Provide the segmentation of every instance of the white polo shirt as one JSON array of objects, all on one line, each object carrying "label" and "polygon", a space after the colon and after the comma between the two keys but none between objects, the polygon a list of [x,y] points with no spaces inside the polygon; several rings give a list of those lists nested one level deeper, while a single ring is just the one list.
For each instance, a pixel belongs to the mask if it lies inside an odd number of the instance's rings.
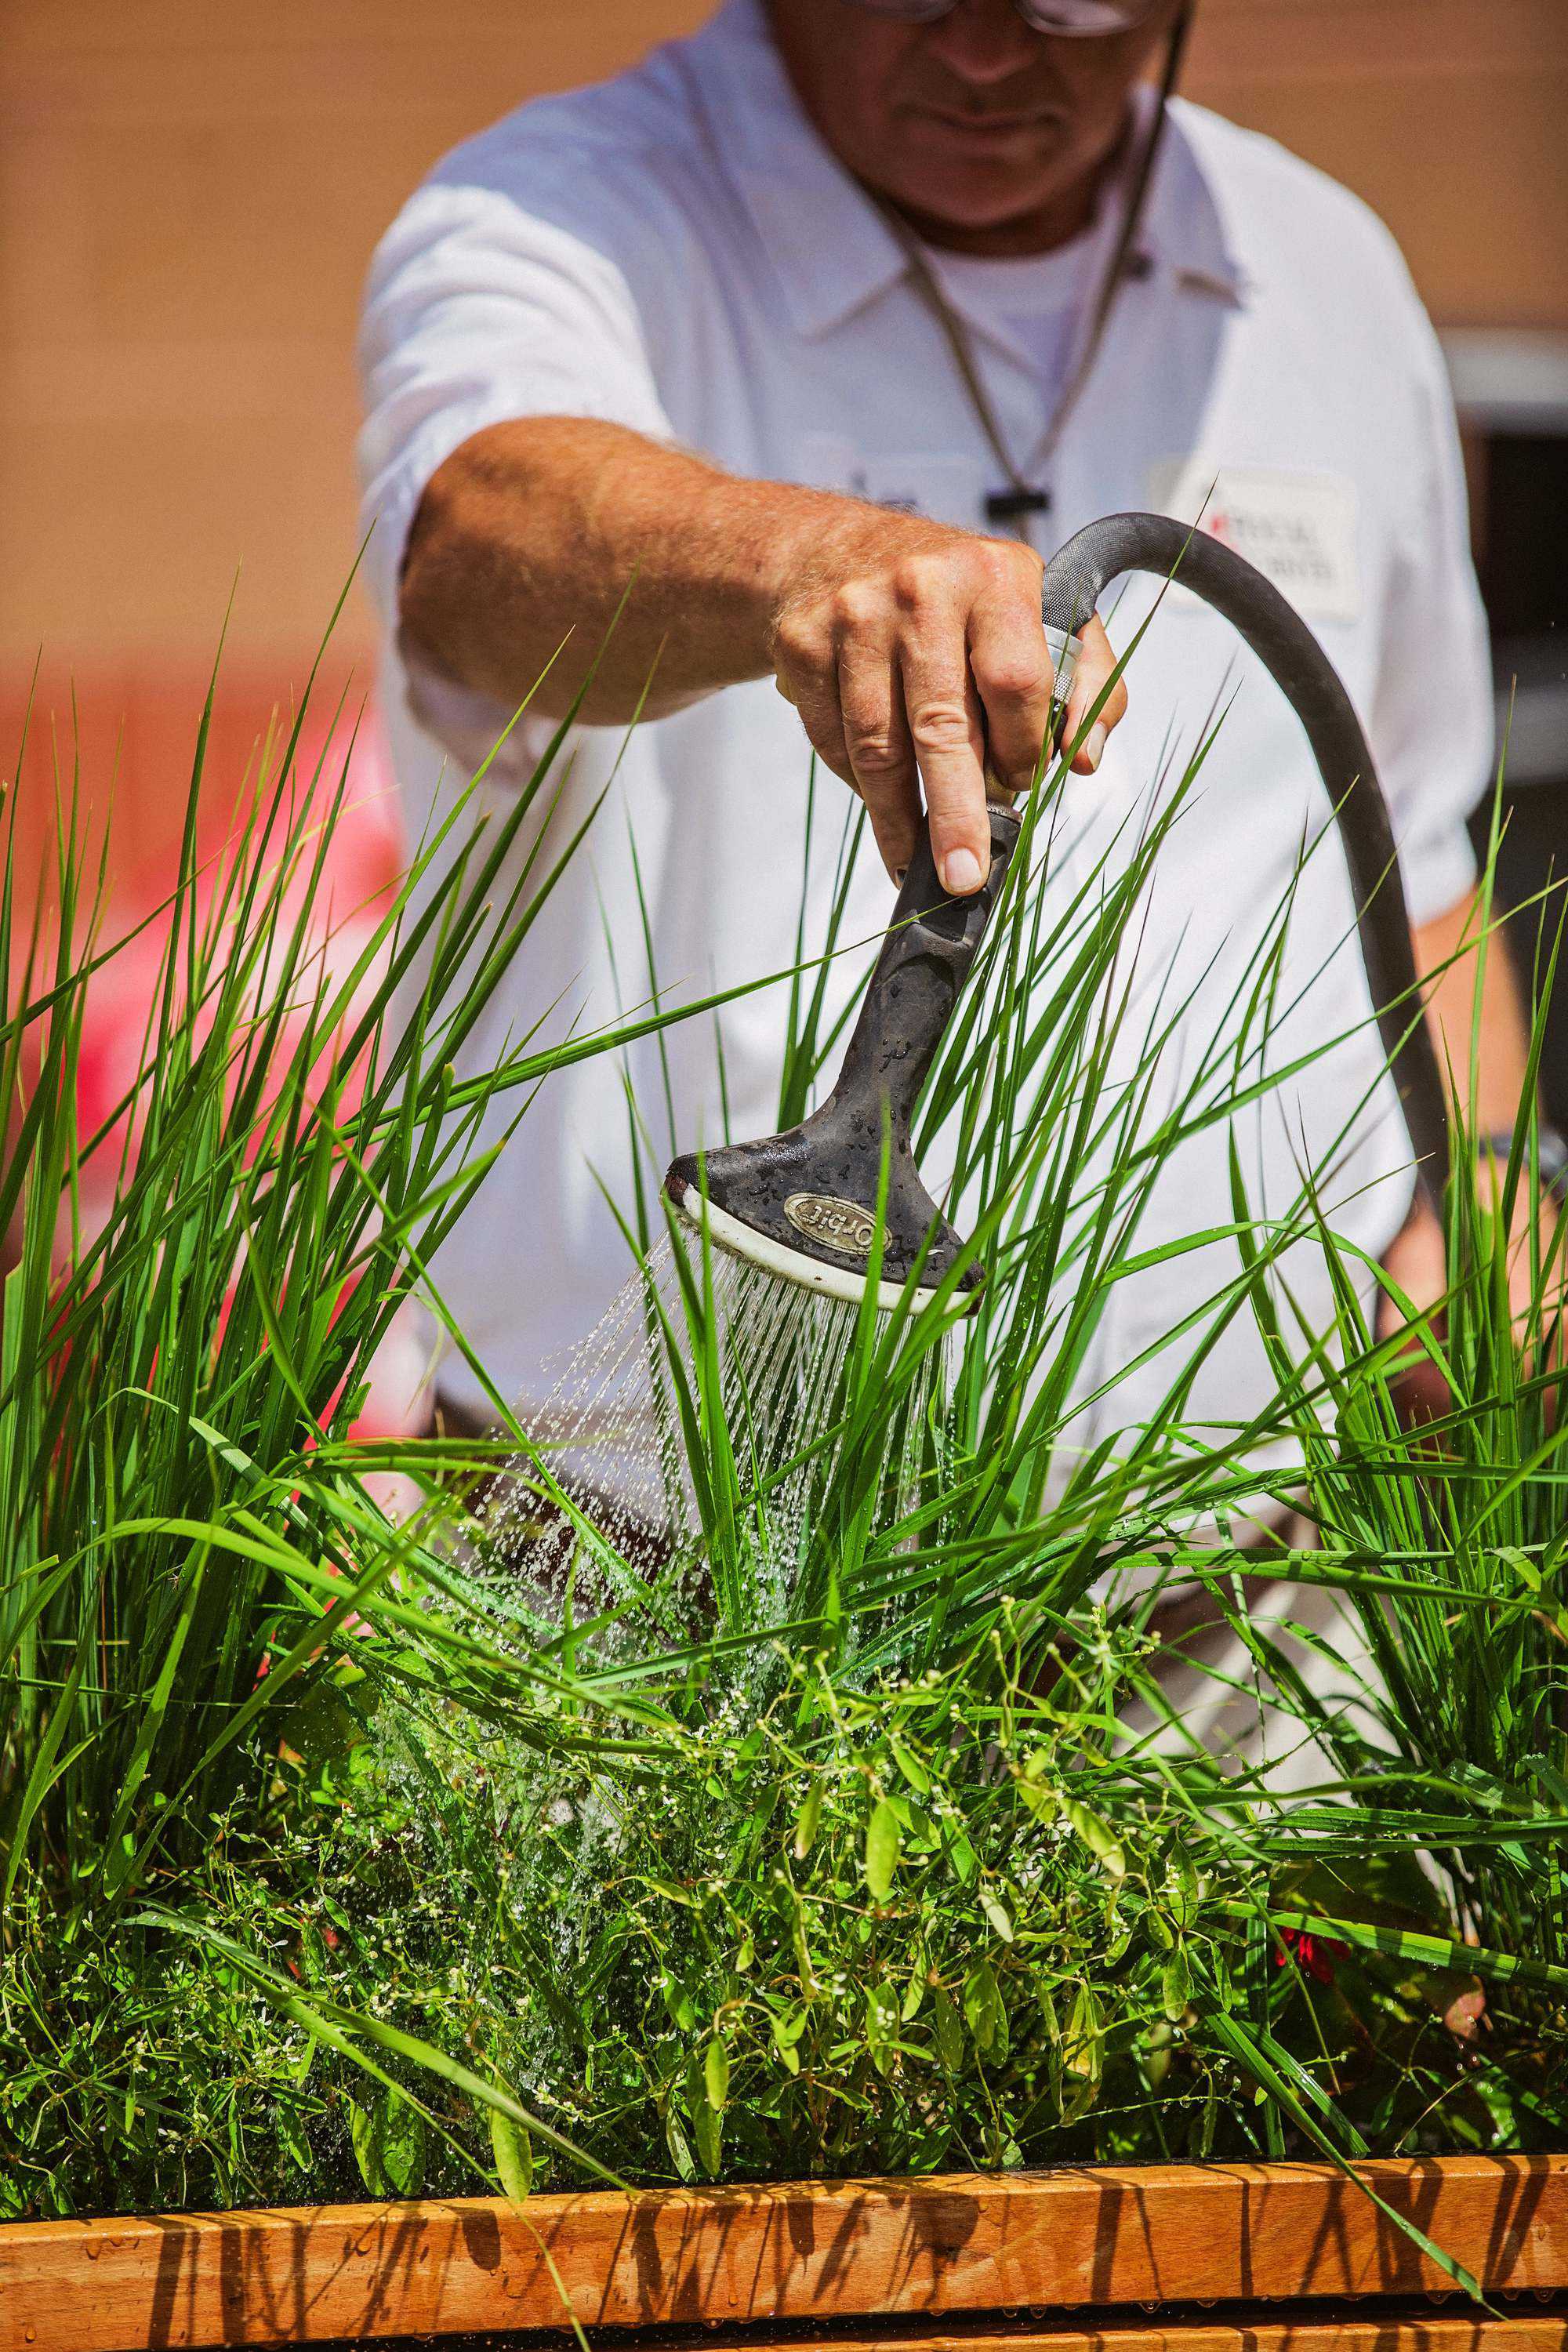
[{"label": "white polo shirt", "polygon": [[[947,352],[886,226],[810,128],[770,40],[759,0],[731,0],[710,24],[609,84],[528,105],[448,157],[405,207],[374,258],[362,338],[367,417],[361,446],[373,579],[387,624],[384,694],[395,764],[416,838],[510,714],[404,667],[394,635],[397,582],[408,526],[432,472],[475,431],[531,413],[594,415],[702,450],[736,473],[849,489],[981,530],[996,469]],[[1034,526],[1043,553],[1102,512],[1152,504],[1191,514],[1214,487],[1207,520],[1271,572],[1315,628],[1363,718],[1391,803],[1415,921],[1451,907],[1474,876],[1462,819],[1485,785],[1493,743],[1483,621],[1467,547],[1463,477],[1436,342],[1389,236],[1354,198],[1272,143],[1182,102],[1174,105],[1127,284],[1050,470],[1052,509]],[[570,824],[610,785],[605,807],[472,1045],[477,1059],[534,1024],[597,1024],[646,999],[653,974],[667,1003],[787,966],[795,956],[805,853],[808,748],[795,715],[766,681],[732,688],[637,731],[581,730],[560,815]],[[1223,703],[1228,713],[1153,884],[1139,956],[1151,988],[1196,989],[1188,1030],[1206,1045],[1328,806],[1291,711],[1222,622],[1182,594],[1165,599],[1129,670],[1131,707],[1097,777],[1071,785],[1080,849],[1046,886],[1063,893],[1163,790]],[[631,1141],[620,1067],[609,1060],[585,1063],[548,1084],[437,1263],[441,1286],[498,1385],[524,1402],[542,1394],[541,1363],[587,1331],[630,1268],[605,1194],[631,1201]],[[774,1127],[784,1000],[768,992],[724,1011],[721,1082],[714,1022],[704,1016],[631,1052],[631,1078],[653,1160],[719,1138]],[[1342,864],[1328,841],[1299,884],[1277,1058],[1363,1022],[1368,1011]],[[1053,404],[1067,336],[1029,315],[1027,272],[956,268],[947,282],[972,318],[993,402],[1026,469]],[[1303,1152],[1326,1151],[1378,1076],[1376,1042],[1368,1028],[1251,1121],[1243,1147],[1265,1210],[1289,1207]],[[1411,1195],[1407,1147],[1387,1083],[1334,1171],[1340,1229],[1374,1255],[1400,1226]],[[1112,1290],[1086,1381],[1136,1358],[1236,1269],[1222,1244]],[[1141,1248],[1227,1218],[1226,1136],[1218,1129],[1184,1146],[1148,1204]],[[1196,1416],[1237,1418],[1267,1391],[1263,1354],[1244,1318],[1214,1351],[1192,1403]],[[823,777],[809,861],[807,941],[819,935],[840,838],[836,779]],[[868,842],[852,879],[844,938],[875,940],[889,913],[891,890]],[[1157,1361],[1123,1381],[1107,1410],[1126,1425],[1152,1411],[1173,1367]],[[1111,635],[1122,646],[1154,604],[1154,583],[1131,582],[1116,602]],[[549,730],[524,723],[484,790],[503,794]],[[1309,1312],[1329,1312],[1322,1276],[1303,1264],[1294,1278]],[[855,982],[847,959],[831,983],[839,1002]],[[479,1402],[455,1360],[447,1384]]]}]

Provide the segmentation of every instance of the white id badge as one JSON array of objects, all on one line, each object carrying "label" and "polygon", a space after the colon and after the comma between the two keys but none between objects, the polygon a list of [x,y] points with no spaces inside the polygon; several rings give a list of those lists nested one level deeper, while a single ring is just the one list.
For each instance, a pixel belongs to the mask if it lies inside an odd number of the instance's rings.
[{"label": "white id badge", "polygon": [[1254,467],[1215,466],[1212,459],[1190,457],[1162,460],[1151,470],[1150,500],[1158,510],[1196,526],[1236,551],[1267,576],[1307,621],[1352,624],[1361,617],[1362,599],[1357,545],[1357,497],[1354,484],[1346,478]]}]

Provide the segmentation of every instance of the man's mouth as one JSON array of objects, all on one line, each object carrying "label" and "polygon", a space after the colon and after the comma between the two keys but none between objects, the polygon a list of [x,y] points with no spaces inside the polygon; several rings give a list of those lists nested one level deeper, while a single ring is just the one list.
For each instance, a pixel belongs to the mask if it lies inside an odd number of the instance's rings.
[{"label": "man's mouth", "polygon": [[918,110],[927,120],[961,135],[983,141],[998,141],[1037,134],[1057,126],[1062,119],[1055,108],[1038,108],[1004,112],[927,105]]}]

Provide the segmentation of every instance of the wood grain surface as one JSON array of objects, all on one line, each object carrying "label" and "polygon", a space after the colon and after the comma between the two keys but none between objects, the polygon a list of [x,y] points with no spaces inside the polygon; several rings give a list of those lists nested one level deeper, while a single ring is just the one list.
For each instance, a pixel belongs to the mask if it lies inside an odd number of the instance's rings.
[{"label": "wood grain surface", "polygon": [[[1236,2166],[1073,2168],[1037,2174],[669,2192],[540,2196],[522,2208],[480,2200],[9,2225],[0,2230],[0,2352],[132,2352],[132,2347],[257,2344],[562,2326],[569,2313],[590,2328],[998,2312],[1052,2314],[1059,2326],[1087,2307],[1417,2294],[1448,2284],[1356,2186],[1327,2166]],[[1568,2290],[1568,2156],[1372,2163],[1357,2168],[1379,2194],[1498,2293]]]},{"label": "wood grain surface", "polygon": [[[807,2345],[746,2338],[746,2352],[1562,2352],[1568,2344],[1568,2310],[1464,2315],[1380,2306],[1375,2316],[1358,2316],[1342,2308],[1326,2316],[1310,2312],[1285,2317],[1249,2313],[1244,2317],[1218,2315],[1043,2327],[1032,2324],[972,2333],[935,2333],[911,2336],[879,2330],[840,2338],[813,2336]],[[722,2340],[705,2335],[700,2340],[700,2352],[718,2352]],[[662,2352],[700,2352],[698,2339],[690,2346],[662,2347]]]}]

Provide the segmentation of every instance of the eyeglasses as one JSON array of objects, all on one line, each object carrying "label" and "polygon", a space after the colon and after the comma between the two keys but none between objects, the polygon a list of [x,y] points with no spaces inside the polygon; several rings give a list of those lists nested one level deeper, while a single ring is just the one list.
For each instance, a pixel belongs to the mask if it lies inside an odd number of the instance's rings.
[{"label": "eyeglasses", "polygon": [[[1127,32],[1137,28],[1153,14],[1160,0],[1012,0],[1017,15],[1036,32],[1069,37],[1092,37]],[[853,0],[853,4],[882,16],[910,23],[934,23],[951,13],[959,0]]]}]

